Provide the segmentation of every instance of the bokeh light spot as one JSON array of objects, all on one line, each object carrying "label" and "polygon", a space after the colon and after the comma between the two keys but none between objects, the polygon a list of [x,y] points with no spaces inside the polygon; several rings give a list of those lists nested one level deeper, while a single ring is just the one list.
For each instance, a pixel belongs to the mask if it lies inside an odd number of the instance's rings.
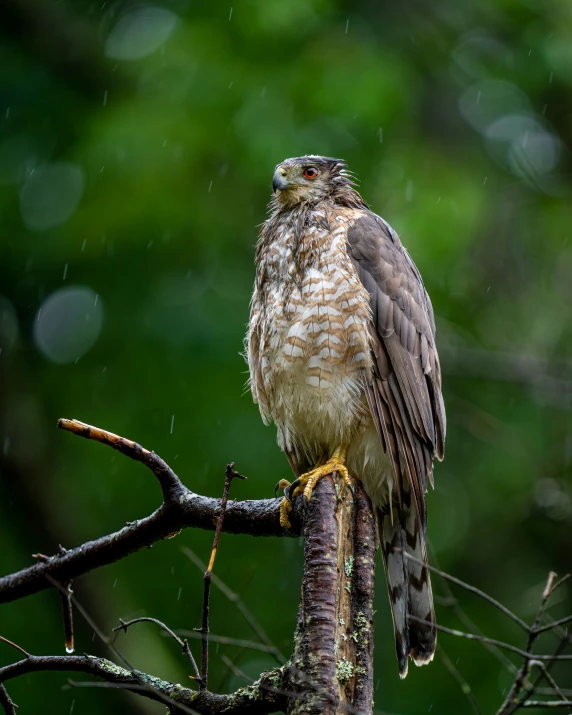
[{"label": "bokeh light spot", "polygon": [[140,59],[156,51],[169,37],[173,31],[178,21],[178,17],[167,9],[156,7],[142,7],[128,12],[121,17],[109,33],[105,45],[105,56],[115,59],[128,61]]},{"label": "bokeh light spot", "polygon": [[84,189],[84,177],[83,170],[77,165],[69,163],[51,163],[34,169],[22,187],[20,194],[20,208],[22,218],[27,228],[36,231],[43,231],[62,224],[76,211]]},{"label": "bokeh light spot", "polygon": [[36,345],[40,352],[51,361],[60,364],[65,364],[73,362],[86,353],[95,343],[101,331],[103,320],[102,300],[91,288],[83,286],[76,286],[61,289],[51,294],[41,305],[36,315],[34,323],[34,337]]}]

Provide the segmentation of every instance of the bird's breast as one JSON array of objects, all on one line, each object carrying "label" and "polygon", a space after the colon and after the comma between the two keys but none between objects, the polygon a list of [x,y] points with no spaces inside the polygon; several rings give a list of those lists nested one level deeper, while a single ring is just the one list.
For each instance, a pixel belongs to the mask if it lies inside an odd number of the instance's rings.
[{"label": "bird's breast", "polygon": [[280,414],[313,413],[326,410],[329,414],[351,412],[360,400],[363,371],[371,371],[372,363],[368,325],[371,318],[369,295],[363,286],[347,253],[345,245],[346,225],[339,225],[328,231],[315,228],[303,236],[298,246],[291,239],[275,246],[272,255],[275,262],[270,272],[271,278],[267,283],[262,308],[264,327],[261,349],[262,371],[271,401],[274,420],[280,422]]}]

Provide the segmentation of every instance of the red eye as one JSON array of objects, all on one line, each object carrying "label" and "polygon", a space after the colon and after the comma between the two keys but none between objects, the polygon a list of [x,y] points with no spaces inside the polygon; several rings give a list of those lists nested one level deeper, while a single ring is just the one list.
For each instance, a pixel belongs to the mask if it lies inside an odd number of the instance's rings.
[{"label": "red eye", "polygon": [[318,175],[318,170],[313,167],[309,167],[304,170],[303,175],[308,179],[315,179]]}]

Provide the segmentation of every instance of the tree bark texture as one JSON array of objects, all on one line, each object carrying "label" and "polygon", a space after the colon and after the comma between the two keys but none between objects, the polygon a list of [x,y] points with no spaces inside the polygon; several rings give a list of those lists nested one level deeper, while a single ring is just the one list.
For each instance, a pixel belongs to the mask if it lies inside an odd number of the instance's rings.
[{"label": "tree bark texture", "polygon": [[289,677],[291,690],[300,695],[289,700],[288,715],[334,715],[351,712],[368,715],[373,709],[373,592],[375,565],[376,531],[371,505],[360,484],[356,486],[354,495],[346,491],[341,479],[328,477],[320,480],[307,506],[304,522],[305,550],[305,566]]}]

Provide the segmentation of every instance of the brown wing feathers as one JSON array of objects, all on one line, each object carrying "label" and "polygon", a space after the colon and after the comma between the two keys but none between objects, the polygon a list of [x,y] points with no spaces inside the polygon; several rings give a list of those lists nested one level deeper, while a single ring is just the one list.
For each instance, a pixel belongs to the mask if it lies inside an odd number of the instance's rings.
[{"label": "brown wing feathers", "polygon": [[[426,527],[425,493],[428,479],[432,482],[433,458],[442,458],[445,433],[445,417],[441,391],[440,368],[434,340],[435,327],[432,308],[418,271],[392,229],[373,213],[363,213],[348,230],[348,250],[362,282],[370,294],[373,320],[372,339],[375,368],[371,380],[366,382],[367,399],[381,441],[391,461],[394,474],[393,508],[390,504],[376,505],[385,566],[392,608],[400,673],[404,677],[407,672],[407,654],[411,655],[417,663],[429,662],[433,655],[436,635],[434,627],[407,621],[407,614],[434,623],[434,615],[429,574],[425,566],[427,559],[425,539]],[[404,550],[421,563],[405,558]],[[394,522],[393,510],[398,512]]]}]

